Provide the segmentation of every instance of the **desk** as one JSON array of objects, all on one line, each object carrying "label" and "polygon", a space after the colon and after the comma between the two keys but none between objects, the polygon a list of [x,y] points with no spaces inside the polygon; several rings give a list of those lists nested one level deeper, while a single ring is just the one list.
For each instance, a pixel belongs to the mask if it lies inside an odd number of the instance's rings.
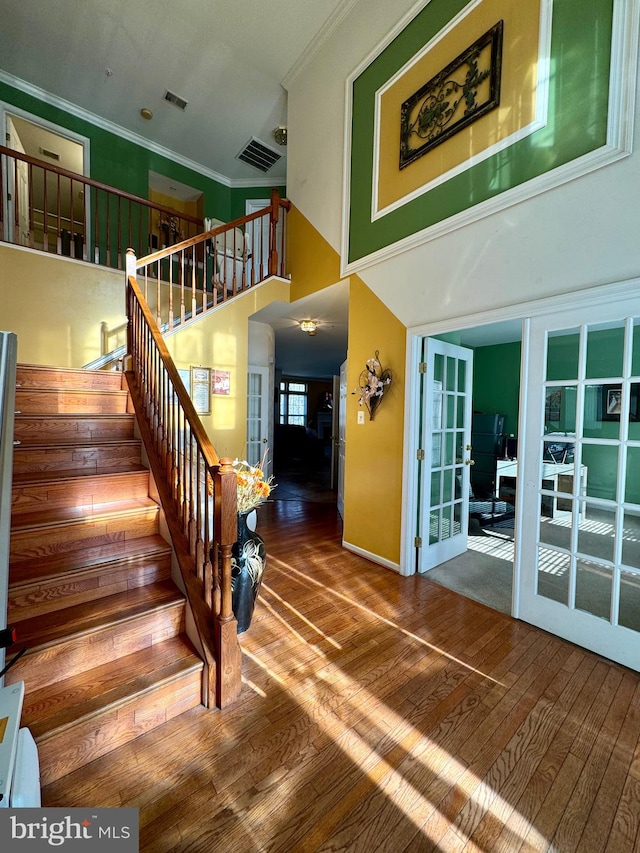
[{"label": "desk", "polygon": [[[559,463],[543,462],[541,487],[549,491],[573,493],[573,481],[575,468],[573,463]],[[518,471],[518,460],[497,460],[496,493],[501,500],[506,500],[515,504],[515,496]],[[541,503],[541,515],[553,518],[557,513],[571,510],[571,501],[566,498],[548,495],[543,495]],[[580,479],[578,495],[586,495],[587,476],[588,470],[586,466],[580,466]],[[581,506],[581,516],[584,517],[586,506],[582,501]]]}]

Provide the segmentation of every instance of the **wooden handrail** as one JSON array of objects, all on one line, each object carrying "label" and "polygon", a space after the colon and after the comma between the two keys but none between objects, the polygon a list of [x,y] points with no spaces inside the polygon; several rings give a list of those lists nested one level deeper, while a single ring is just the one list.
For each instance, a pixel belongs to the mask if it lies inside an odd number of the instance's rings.
[{"label": "wooden handrail", "polygon": [[156,323],[165,332],[245,292],[270,276],[285,276],[286,217],[280,214],[290,209],[290,201],[281,199],[276,190],[272,190],[270,205],[263,209],[221,225],[140,259],[136,263],[136,274],[141,284],[145,300],[155,304]]},{"label": "wooden handrail", "polygon": [[24,153],[0,145],[0,155],[6,155],[12,158],[23,161],[36,167],[43,168],[47,171],[100,190],[154,210],[177,216],[198,226],[202,226],[203,220],[186,213],[178,211],[172,208],[152,201],[93,179],[40,160]]},{"label": "wooden handrail", "polygon": [[[125,249],[133,245],[138,255],[146,254],[158,243],[170,243],[172,239],[192,236],[202,231],[203,219],[148,200],[0,145],[0,239],[41,251],[50,252],[119,269],[123,269]],[[10,221],[5,224],[3,217],[6,210],[10,211]],[[9,200],[9,191],[13,186],[14,190]]]},{"label": "wooden handrail", "polygon": [[174,364],[154,318],[131,271],[135,266],[135,257],[131,251],[128,255],[127,295],[128,353],[125,372],[152,471],[203,653],[207,670],[203,700],[207,706],[223,707],[237,700],[241,686],[241,654],[237,636],[237,623],[232,611],[231,568],[231,548],[237,537],[237,478],[230,459],[219,459],[202,425]]}]

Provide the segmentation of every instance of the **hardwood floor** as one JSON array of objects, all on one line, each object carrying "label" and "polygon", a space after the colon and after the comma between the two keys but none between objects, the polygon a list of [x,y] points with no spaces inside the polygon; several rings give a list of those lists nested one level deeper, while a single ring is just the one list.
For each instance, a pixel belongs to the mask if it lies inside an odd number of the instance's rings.
[{"label": "hardwood floor", "polygon": [[244,652],[244,690],[237,706],[213,713],[197,707],[43,789],[44,806],[134,806],[140,808],[141,851],[307,851],[382,851],[388,853],[439,851],[570,851],[623,853],[640,849],[640,675],[418,577],[402,578],[340,548],[341,523],[332,504],[285,500],[269,504],[260,509],[258,530],[266,540],[269,555],[263,589],[250,630],[241,638]]}]

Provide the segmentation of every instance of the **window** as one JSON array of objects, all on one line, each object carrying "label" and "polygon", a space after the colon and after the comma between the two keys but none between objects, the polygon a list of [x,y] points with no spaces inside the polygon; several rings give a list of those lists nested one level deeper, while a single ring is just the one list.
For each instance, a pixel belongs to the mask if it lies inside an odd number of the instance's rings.
[{"label": "window", "polygon": [[279,422],[282,424],[296,424],[305,426],[307,421],[307,405],[308,387],[307,383],[298,381],[282,380],[280,386]]}]

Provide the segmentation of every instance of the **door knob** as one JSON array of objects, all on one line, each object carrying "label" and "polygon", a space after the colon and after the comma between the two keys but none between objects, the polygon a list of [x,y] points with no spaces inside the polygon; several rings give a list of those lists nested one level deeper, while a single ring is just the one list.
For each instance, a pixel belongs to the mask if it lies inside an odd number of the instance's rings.
[{"label": "door knob", "polygon": [[466,459],[465,461],[465,465],[472,466],[475,464],[475,461],[471,459]]}]

